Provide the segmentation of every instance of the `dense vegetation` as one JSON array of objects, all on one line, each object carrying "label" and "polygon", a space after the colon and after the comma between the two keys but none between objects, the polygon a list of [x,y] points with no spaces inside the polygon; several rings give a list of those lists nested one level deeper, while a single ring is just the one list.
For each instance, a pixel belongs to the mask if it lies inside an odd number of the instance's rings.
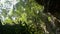
[{"label": "dense vegetation", "polygon": [[[13,1],[8,0],[4,1],[5,2],[5,4],[1,2],[0,2],[0,34],[59,34],[60,33],[60,14],[59,13],[60,10],[59,10],[59,1],[58,0],[55,0],[55,1],[54,0],[15,0],[15,1],[14,0]],[[17,1],[16,3],[15,1]],[[58,6],[56,7],[56,5]],[[11,6],[13,6],[11,7]],[[1,0],[2,1],[2,0]],[[14,2],[13,2],[14,1]],[[7,4],[7,5],[6,5]]]}]

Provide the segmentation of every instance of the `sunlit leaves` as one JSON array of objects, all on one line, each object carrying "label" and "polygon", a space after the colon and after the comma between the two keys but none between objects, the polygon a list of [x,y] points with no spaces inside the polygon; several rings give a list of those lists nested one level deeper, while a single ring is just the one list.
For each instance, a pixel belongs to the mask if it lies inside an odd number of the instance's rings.
[{"label": "sunlit leaves", "polygon": [[48,20],[51,21],[51,17],[48,17]]},{"label": "sunlit leaves", "polygon": [[27,20],[27,15],[28,14],[25,13],[21,14],[20,20],[24,22],[28,21]]},{"label": "sunlit leaves", "polygon": [[[20,25],[24,26],[28,25],[30,27],[26,27],[28,28],[28,32],[29,30],[31,33],[32,34],[32,32],[35,32],[33,31],[37,32],[37,28],[36,30],[37,26],[37,23],[41,24],[40,23],[41,18],[40,20],[41,13],[39,12],[43,11],[44,7],[43,9],[43,6],[39,5],[33,0],[19,0],[19,2],[15,5],[11,6],[14,7],[8,11],[5,11],[8,9],[5,10],[4,8],[2,15],[7,16],[6,18],[5,16],[6,20],[4,22],[7,24],[12,24],[10,25],[15,24],[17,24],[22,23]],[[8,1],[8,3],[9,3],[9,2]],[[21,22],[20,23],[20,21],[21,21]],[[40,27],[40,26],[39,25],[39,27]]]},{"label": "sunlit leaves", "polygon": [[[13,23],[12,23],[12,20],[9,17],[6,17],[6,20],[3,23],[6,23],[4,24],[5,25],[5,24],[9,24],[12,25]],[[2,24],[3,25],[3,24]]]}]

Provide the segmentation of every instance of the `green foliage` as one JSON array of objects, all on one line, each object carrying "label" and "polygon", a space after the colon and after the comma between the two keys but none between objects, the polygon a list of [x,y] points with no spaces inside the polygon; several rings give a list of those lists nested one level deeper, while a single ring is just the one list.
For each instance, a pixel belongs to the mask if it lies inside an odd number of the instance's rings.
[{"label": "green foliage", "polygon": [[[5,14],[6,12],[4,12],[5,11],[5,9],[3,10],[3,14],[2,15],[6,16],[6,15],[9,15],[6,17],[5,21],[3,21],[4,24],[1,25],[7,25],[8,24],[8,26],[5,27],[5,30],[7,30],[7,31],[4,31],[4,34],[5,32],[9,31],[10,34],[13,32],[13,34],[16,33],[16,34],[43,34],[44,32],[40,25],[41,25],[41,17],[43,16],[41,15],[44,9],[43,6],[36,3],[35,0],[24,0],[24,1],[23,0],[19,0],[19,2],[15,5],[15,7],[13,7],[13,9],[10,10],[9,14]],[[15,17],[15,20],[12,19],[12,17]],[[17,24],[16,26],[15,24]],[[11,28],[13,28],[13,30]],[[11,32],[11,30],[13,31]],[[50,18],[47,18],[50,19]],[[9,26],[12,25],[12,26]],[[22,21],[20,22],[20,21]],[[16,8],[15,8],[16,7]],[[4,27],[4,26],[3,26]],[[3,28],[4,29],[4,28]],[[10,32],[11,32],[11,33]]]}]

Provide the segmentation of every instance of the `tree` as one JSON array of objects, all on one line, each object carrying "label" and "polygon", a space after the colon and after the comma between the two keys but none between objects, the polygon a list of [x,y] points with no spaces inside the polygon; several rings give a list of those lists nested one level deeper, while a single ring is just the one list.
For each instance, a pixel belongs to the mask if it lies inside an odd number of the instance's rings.
[{"label": "tree", "polygon": [[[57,23],[58,21],[55,22],[55,20],[57,20],[57,18],[55,18],[54,16],[51,16],[54,15],[53,13],[57,13],[57,12],[54,12],[53,10],[54,10],[54,7],[51,9],[51,7],[55,5],[54,2],[58,3],[56,1],[53,1],[53,0],[15,0],[15,1],[12,0],[10,1],[10,0],[6,0],[6,1],[4,1],[4,3],[1,2],[0,5],[1,8],[0,8],[1,11],[0,11],[0,18],[1,18],[2,25],[1,25],[3,28],[2,28],[2,33],[4,34],[5,32],[6,34],[57,34],[55,33],[56,32],[56,29],[58,26],[57,26]],[[53,3],[51,3],[52,1]],[[48,2],[49,4],[47,4]],[[8,33],[7,33],[8,30]],[[6,3],[4,4],[4,3]],[[51,12],[50,11],[51,10]],[[52,13],[50,14],[50,13]],[[51,14],[53,14],[51,15]],[[16,1],[16,2],[15,2]],[[14,3],[13,2],[14,2]],[[6,5],[5,5],[6,4]],[[51,5],[52,4],[52,5]],[[53,4],[54,4],[54,5]],[[51,5],[51,6],[50,6]],[[50,9],[50,10],[49,9]],[[49,11],[48,11],[49,10]],[[52,12],[53,11],[53,12]],[[55,23],[54,22],[55,22]],[[4,31],[5,30],[5,31]],[[12,31],[12,32],[11,32]]]}]

